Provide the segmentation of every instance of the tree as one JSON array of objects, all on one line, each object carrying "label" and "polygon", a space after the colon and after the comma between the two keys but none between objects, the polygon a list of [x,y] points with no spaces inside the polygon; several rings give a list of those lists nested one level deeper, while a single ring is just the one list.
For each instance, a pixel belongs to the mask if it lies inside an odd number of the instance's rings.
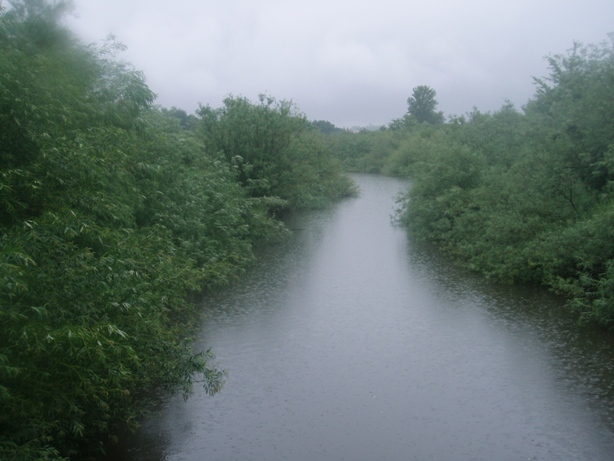
[{"label": "tree", "polygon": [[190,348],[188,317],[197,318],[187,294],[227,279],[233,269],[250,261],[252,237],[271,222],[262,209],[251,203],[234,181],[233,171],[214,155],[208,156],[193,134],[180,128],[178,120],[164,116],[152,107],[153,96],[140,73],[113,58],[114,44],[99,49],[80,45],[39,0],[12,2],[13,10],[0,9],[0,292],[0,460],[46,460],[85,459],[124,428],[134,426],[157,388],[189,392],[193,376],[201,376],[206,391],[215,392],[221,385],[222,375],[212,367],[210,353],[196,353]]},{"label": "tree", "polygon": [[169,109],[165,108],[161,108],[162,113],[169,116],[177,119],[182,129],[190,131],[195,129],[197,122],[197,116],[190,114],[189,116],[186,111],[174,106]]},{"label": "tree", "polygon": [[200,118],[198,132],[208,152],[221,152],[236,171],[239,184],[244,187],[250,197],[270,200],[273,209],[278,210],[283,207],[296,208],[309,208],[321,206],[331,200],[354,192],[351,182],[341,174],[340,166],[327,145],[321,142],[322,135],[311,129],[311,125],[291,101],[276,101],[272,96],[260,95],[258,103],[253,103],[244,97],[226,97],[223,107],[215,109],[208,106],[201,106],[197,113]]},{"label": "tree", "polygon": [[[520,113],[508,102],[496,113],[482,113],[474,109],[463,122],[453,121],[440,128],[425,123],[419,129],[405,130],[408,138],[390,158],[388,170],[411,176],[412,187],[402,204],[402,219],[415,236],[436,241],[440,247],[465,260],[468,267],[503,281],[542,284],[568,297],[570,306],[576,310],[583,322],[593,322],[611,328],[614,324],[614,242],[611,235],[614,224],[614,135],[612,130],[614,86],[614,36],[611,42],[589,46],[575,44],[566,54],[549,57],[549,76],[536,79],[537,93]],[[410,110],[405,123],[417,123],[422,114],[434,113],[435,93],[427,87],[418,87],[409,101]],[[419,135],[431,131],[434,135],[421,139]]]},{"label": "tree", "polygon": [[317,120],[311,122],[312,127],[317,130],[323,134],[329,134],[342,131],[342,129],[337,127],[332,123],[328,121],[322,120]]},{"label": "tree", "polygon": [[421,85],[414,88],[412,95],[408,99],[408,116],[413,117],[420,123],[441,124],[444,120],[443,112],[436,112],[436,110],[438,103],[436,99],[436,91],[428,86],[424,85]]}]

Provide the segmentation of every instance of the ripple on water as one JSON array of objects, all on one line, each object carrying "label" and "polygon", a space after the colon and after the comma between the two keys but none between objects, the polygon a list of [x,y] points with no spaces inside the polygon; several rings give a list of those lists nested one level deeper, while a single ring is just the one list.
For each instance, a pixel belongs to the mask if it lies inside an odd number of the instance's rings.
[{"label": "ripple on water", "polygon": [[563,313],[560,299],[537,290],[496,285],[463,271],[428,247],[411,242],[403,231],[390,225],[395,194],[408,184],[388,178],[358,174],[362,195],[329,209],[293,218],[294,236],[282,246],[263,251],[258,263],[240,281],[204,300],[207,317],[201,336],[202,348],[213,347],[221,365],[229,373],[223,392],[211,398],[198,390],[188,402],[170,398],[158,419],[149,420],[134,442],[139,448],[124,459],[139,460],[274,460],[518,460],[522,459],[611,461],[614,450],[613,340],[597,332],[575,328],[573,319]]}]

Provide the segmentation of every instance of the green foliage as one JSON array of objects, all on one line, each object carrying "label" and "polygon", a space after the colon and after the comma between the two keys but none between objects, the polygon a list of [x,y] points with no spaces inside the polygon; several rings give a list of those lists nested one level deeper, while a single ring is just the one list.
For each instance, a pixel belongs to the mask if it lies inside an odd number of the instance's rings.
[{"label": "green foliage", "polygon": [[[426,136],[415,136],[402,145],[400,149],[408,163],[404,171],[421,180],[415,181],[410,192],[410,200],[411,212],[404,217],[407,223],[413,230],[430,239],[440,241],[451,238],[450,234],[471,203],[473,190],[481,183],[483,159],[466,146],[453,140],[443,130]],[[419,201],[412,199],[419,196]]]},{"label": "green foliage", "polygon": [[196,380],[211,394],[220,390],[225,375],[214,366],[212,352],[192,352],[189,335],[198,316],[187,295],[225,282],[253,260],[253,244],[285,234],[284,227],[268,215],[271,199],[249,197],[236,181],[236,169],[216,153],[211,154],[177,116],[177,111],[163,111],[151,106],[153,96],[140,73],[114,57],[123,47],[111,40],[101,48],[83,47],[57,24],[57,9],[35,0],[14,3],[15,9],[0,15],[0,205],[0,459],[80,459],[102,448],[100,440],[115,438],[121,428],[134,428],[156,389],[189,394]]},{"label": "green foliage", "polygon": [[373,173],[391,172],[386,170],[386,162],[391,153],[395,150],[401,141],[407,134],[401,131],[385,130],[370,131],[366,130],[362,130],[357,133],[346,131],[334,133],[326,137],[326,142],[329,143],[331,150],[341,163],[344,170],[350,171]]},{"label": "green foliage", "polygon": [[546,135],[556,143],[559,156],[563,157],[567,165],[575,170],[582,181],[593,189],[601,191],[614,179],[610,154],[612,142],[611,122],[614,118],[614,108],[611,102],[614,97],[614,35],[610,35],[610,42],[586,47],[576,43],[567,55],[557,55],[549,57],[550,75],[547,79],[536,79],[537,89],[537,97],[527,105],[527,113],[540,121]]},{"label": "green foliage", "polygon": [[316,121],[312,121],[311,124],[315,129],[321,133],[326,135],[342,131],[342,129],[337,127],[330,122],[322,120],[318,120]]},{"label": "green foliage", "polygon": [[340,160],[345,170],[370,173],[381,173],[404,177],[410,173],[410,165],[415,161],[413,152],[415,140],[419,140],[430,136],[439,128],[443,127],[444,118],[442,112],[436,112],[437,103],[435,90],[427,86],[419,86],[413,89],[413,94],[408,100],[408,113],[401,118],[392,121],[387,127],[383,126],[378,130],[371,131],[364,128],[357,133],[346,131],[336,132],[326,137],[331,145],[336,157]]},{"label": "green foliage", "polygon": [[189,300],[194,293],[223,284],[240,273],[253,259],[253,245],[283,237],[288,231],[270,213],[283,207],[315,207],[353,191],[353,185],[343,175],[322,136],[287,103],[263,97],[258,105],[229,97],[223,110],[200,109],[200,120],[176,108],[160,109],[152,106],[154,96],[141,73],[116,58],[124,48],[111,37],[102,47],[82,46],[57,22],[68,3],[49,4],[42,0],[15,0],[10,11],[0,10],[0,285],[0,458],[17,460],[87,458],[103,449],[102,440],[114,440],[124,428],[134,429],[159,389],[189,395],[196,381],[211,395],[221,388],[225,374],[216,368],[212,351],[192,351],[190,333],[198,325],[199,315]]},{"label": "green foliage", "polygon": [[177,119],[182,129],[192,131],[196,130],[197,122],[197,116],[190,114],[189,116],[185,110],[174,107],[170,109],[161,108],[162,113],[167,116],[172,117]]},{"label": "green foliage", "polygon": [[566,294],[571,298],[570,306],[579,312],[581,321],[610,325],[614,324],[614,206],[610,203],[596,207],[589,216],[555,232],[551,231],[545,234],[540,241],[532,242],[528,252],[535,269],[542,273],[546,282],[556,290]]},{"label": "green foliage", "polygon": [[611,128],[614,117],[613,106],[607,102],[614,99],[614,45],[605,43],[598,46],[583,46],[576,44],[568,54],[549,58],[551,74],[548,78],[536,80],[537,94],[521,114],[508,103],[492,115],[476,111],[431,130],[413,128],[406,131],[409,135],[387,159],[386,171],[412,177],[412,188],[401,202],[401,219],[417,237],[436,241],[445,249],[462,258],[470,267],[501,280],[544,284],[569,297],[571,306],[579,311],[582,321],[614,326],[614,262],[612,207],[614,133]]},{"label": "green foliage", "polygon": [[342,168],[346,171],[362,171],[359,165],[364,157],[370,155],[371,149],[371,142],[366,132],[355,133],[345,130],[344,131],[333,133],[326,138],[335,157],[341,162]]},{"label": "green foliage", "polygon": [[441,124],[444,120],[443,113],[436,111],[438,103],[436,99],[436,91],[433,89],[425,85],[421,85],[414,88],[411,96],[407,99],[408,107],[408,111],[407,116],[415,119],[418,123]]},{"label": "green foliage", "polygon": [[[429,156],[439,141],[435,140],[433,136],[439,136],[438,130],[429,125],[421,125],[408,130],[399,131],[393,130],[386,131],[388,137],[390,136],[397,141],[390,144],[391,149],[388,156],[383,159],[383,164],[382,171],[387,174],[404,177],[409,177],[413,175],[414,165],[418,162]],[[384,136],[384,133],[377,136]]]},{"label": "green foliage", "polygon": [[267,216],[267,200],[245,197],[245,192],[235,181],[235,174],[231,166],[221,156],[205,154],[205,149],[193,133],[183,130],[172,116],[164,116],[157,112],[150,112],[146,120],[150,128],[146,135],[133,134],[134,151],[130,158],[130,171],[144,198],[135,209],[135,219],[139,227],[162,226],[170,231],[174,242],[206,275],[203,281],[208,286],[226,282],[239,268],[243,267],[252,260],[251,246],[256,242],[281,237],[285,232],[282,225]]},{"label": "green foliage", "polygon": [[350,181],[341,175],[341,171],[327,145],[320,140],[321,134],[316,134],[303,116],[299,114],[292,103],[261,95],[258,103],[254,104],[242,97],[229,97],[224,100],[224,106],[217,109],[206,106],[199,108],[200,124],[198,131],[207,149],[212,152],[220,152],[236,169],[238,181],[252,198],[274,197],[281,199],[271,203],[277,208],[309,208],[321,206],[331,200],[354,192]]},{"label": "green foliage", "polygon": [[330,145],[319,133],[311,131],[303,131],[293,142],[290,150],[294,159],[290,169],[280,174],[283,182],[282,193],[284,198],[288,198],[290,204],[294,207],[301,209],[317,208],[329,205],[331,201],[347,196],[356,194],[356,187],[350,179],[342,174],[341,165],[334,157]]}]

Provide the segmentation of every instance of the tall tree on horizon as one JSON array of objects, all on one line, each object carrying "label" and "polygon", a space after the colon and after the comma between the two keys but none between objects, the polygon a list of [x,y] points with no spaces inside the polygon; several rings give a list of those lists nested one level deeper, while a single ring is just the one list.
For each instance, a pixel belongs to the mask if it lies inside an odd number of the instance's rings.
[{"label": "tall tree on horizon", "polygon": [[443,112],[437,112],[436,110],[438,103],[436,99],[436,91],[427,85],[421,85],[414,88],[412,94],[408,99],[408,116],[415,118],[419,123],[440,124],[444,122]]}]

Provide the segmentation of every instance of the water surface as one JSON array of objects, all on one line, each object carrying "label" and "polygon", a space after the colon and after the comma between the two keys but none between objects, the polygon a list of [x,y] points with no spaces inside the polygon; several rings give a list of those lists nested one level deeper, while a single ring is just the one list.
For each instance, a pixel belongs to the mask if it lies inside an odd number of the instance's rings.
[{"label": "water surface", "polygon": [[207,317],[201,335],[201,348],[213,347],[220,366],[229,372],[221,393],[211,398],[198,389],[186,403],[180,397],[168,399],[159,416],[147,421],[124,456],[131,460],[297,460],[457,460],[614,460],[614,357],[611,337],[577,328],[561,309],[561,301],[541,291],[498,286],[458,269],[434,251],[411,242],[405,231],[391,224],[395,195],[408,187],[405,181],[375,176],[355,175],[363,194],[323,211],[311,212],[291,219],[294,235],[285,245],[263,252],[256,267],[237,283],[202,301]]}]

